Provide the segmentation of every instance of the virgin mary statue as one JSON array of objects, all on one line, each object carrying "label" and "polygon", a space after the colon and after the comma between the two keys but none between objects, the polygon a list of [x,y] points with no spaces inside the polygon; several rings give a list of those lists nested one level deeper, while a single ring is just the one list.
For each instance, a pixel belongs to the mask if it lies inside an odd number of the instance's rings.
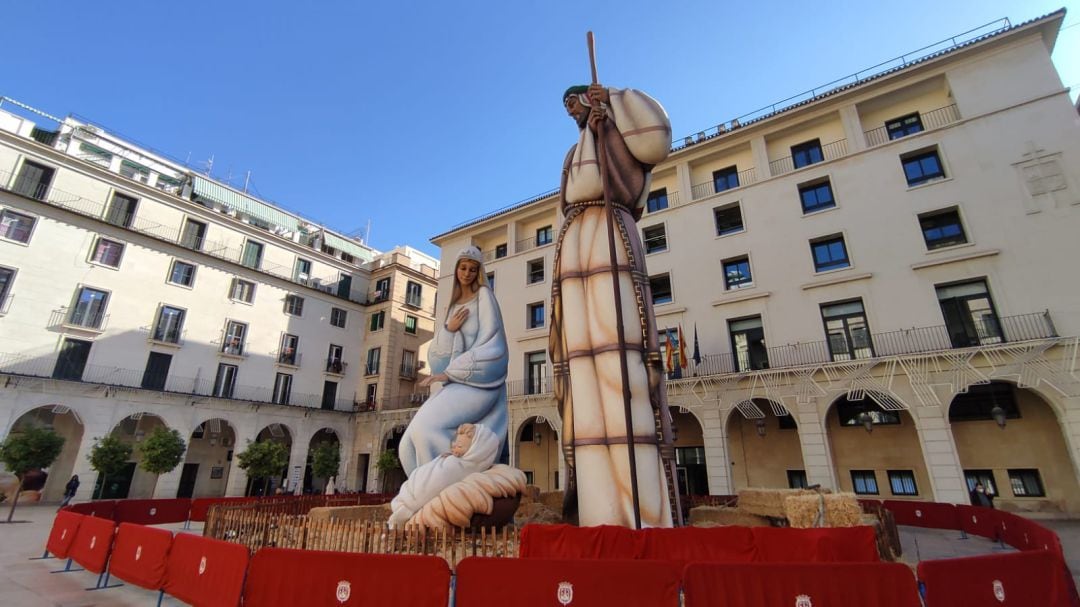
[{"label": "virgin mary statue", "polygon": [[462,250],[455,263],[453,292],[444,322],[438,325],[428,353],[428,365],[432,375],[420,383],[420,388],[440,381],[443,386],[424,403],[407,428],[400,442],[398,454],[403,469],[408,476],[418,467],[447,452],[458,427],[464,423],[481,424],[492,431],[500,440],[499,453],[505,452],[508,418],[505,384],[508,365],[507,343],[499,308],[483,269],[481,251],[474,245]]}]

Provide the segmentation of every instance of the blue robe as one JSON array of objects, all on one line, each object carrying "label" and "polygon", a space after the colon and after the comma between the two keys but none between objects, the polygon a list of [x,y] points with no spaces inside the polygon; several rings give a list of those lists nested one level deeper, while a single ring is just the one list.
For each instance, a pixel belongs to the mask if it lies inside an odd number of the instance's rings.
[{"label": "blue robe", "polygon": [[451,332],[439,324],[428,352],[428,367],[433,375],[445,373],[450,379],[422,405],[402,436],[398,450],[399,459],[406,474],[411,475],[414,470],[448,451],[458,426],[464,423],[479,423],[490,429],[500,439],[500,453],[505,451],[508,426],[508,411],[505,384],[508,365],[508,349],[500,311],[492,291],[486,286],[482,286],[473,300],[464,304],[452,304],[447,319],[463,306],[469,309],[469,316],[457,332]]}]

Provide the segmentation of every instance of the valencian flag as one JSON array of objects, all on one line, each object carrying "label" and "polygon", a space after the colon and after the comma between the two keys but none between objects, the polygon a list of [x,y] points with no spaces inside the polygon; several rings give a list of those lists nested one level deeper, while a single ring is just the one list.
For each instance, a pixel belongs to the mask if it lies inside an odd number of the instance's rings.
[{"label": "valencian flag", "polygon": [[678,327],[678,334],[679,364],[681,368],[688,368],[688,360],[686,352],[685,341],[684,335],[680,324]]}]

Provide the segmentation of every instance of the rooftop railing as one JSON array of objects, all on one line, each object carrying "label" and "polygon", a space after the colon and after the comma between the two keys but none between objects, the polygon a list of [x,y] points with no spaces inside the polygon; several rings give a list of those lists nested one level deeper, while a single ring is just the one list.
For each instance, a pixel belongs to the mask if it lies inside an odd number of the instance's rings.
[{"label": "rooftop railing", "polygon": [[803,167],[833,160],[841,157],[847,155],[847,144],[846,139],[841,139],[821,146],[822,160],[809,163],[796,167],[791,156],[785,157],[770,161],[769,166],[771,176],[777,176],[782,175]]},{"label": "rooftop railing", "polygon": [[[919,132],[937,129],[957,122],[960,118],[959,112],[956,103],[923,113],[919,113],[919,117],[922,128]],[[891,137],[886,126],[864,131],[867,147],[874,147],[902,137]]]}]

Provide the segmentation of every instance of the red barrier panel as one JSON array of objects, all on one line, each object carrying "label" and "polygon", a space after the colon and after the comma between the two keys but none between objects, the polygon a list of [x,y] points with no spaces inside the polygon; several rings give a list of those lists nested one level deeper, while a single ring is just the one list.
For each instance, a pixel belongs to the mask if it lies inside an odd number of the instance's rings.
[{"label": "red barrier panel", "polygon": [[688,527],[668,529],[655,528],[642,530],[643,542],[640,558],[652,560],[670,561],[681,566],[694,561],[706,562],[747,563],[757,560],[757,553],[753,531],[748,527],[728,526],[727,527],[705,528]]},{"label": "red barrier panel", "polygon": [[692,563],[683,572],[685,607],[789,607],[818,606],[882,607],[921,607],[916,581],[908,567],[897,563],[799,564],[724,564]]},{"label": "red barrier panel", "polygon": [[191,507],[188,516],[188,520],[195,522],[205,522],[210,507],[215,504],[223,504],[234,505],[238,504],[256,502],[260,498],[252,497],[220,497],[216,498],[196,498],[191,501]]},{"label": "red barrier panel", "polygon": [[521,534],[519,557],[526,558],[588,559],[639,559],[642,552],[643,536],[631,529],[615,526],[579,527],[564,524],[556,525],[529,524],[524,527]]},{"label": "red barrier panel", "polygon": [[99,500],[81,503],[70,506],[64,509],[84,515],[113,520],[116,503],[116,500]]},{"label": "red barrier panel", "polygon": [[994,540],[999,538],[1001,530],[1000,512],[993,509],[966,505],[957,505],[956,507],[961,527],[965,532]]},{"label": "red barrier panel", "polygon": [[880,561],[874,528],[867,526],[846,528],[795,529],[789,528],[753,527],[752,531],[755,539],[758,561],[772,563],[867,563]]},{"label": "red barrier panel", "polygon": [[110,574],[132,584],[151,590],[159,590],[163,585],[169,551],[173,541],[173,534],[167,530],[121,522],[114,544],[109,566]]},{"label": "red barrier panel", "polygon": [[64,510],[57,513],[46,545],[46,551],[56,557],[62,559],[67,558],[81,522],[87,517],[81,514]]},{"label": "red barrier panel", "polygon": [[906,525],[926,528],[947,529],[961,530],[959,517],[955,505],[947,503],[895,500],[885,500],[883,504],[885,508],[894,513],[895,522],[899,525]]},{"label": "red barrier panel", "polygon": [[926,607],[980,607],[984,606],[1065,607],[1070,604],[1061,569],[1061,561],[1049,551],[1040,550],[1024,552],[919,562],[917,575],[925,585]]},{"label": "red barrier panel", "polygon": [[201,607],[236,607],[240,601],[249,554],[246,546],[179,532],[175,537],[169,553],[163,590],[168,594],[184,602]]},{"label": "red barrier panel", "polygon": [[458,565],[454,604],[460,607],[502,607],[509,604],[518,607],[548,607],[559,604],[578,607],[618,605],[622,607],[646,606],[650,607],[663,606],[677,607],[679,603],[679,571],[677,566],[667,562],[639,560],[541,559],[503,559],[472,557],[465,559]]},{"label": "red barrier panel", "polygon": [[445,607],[449,602],[450,570],[445,560],[434,556],[383,555],[269,548],[262,548],[252,557],[244,590],[244,607],[287,606],[298,605],[336,607],[340,606],[377,605],[381,607]]},{"label": "red barrier panel", "polygon": [[105,568],[114,536],[116,526],[113,521],[95,517],[85,517],[79,527],[75,540],[72,545],[69,556],[73,560],[92,573],[101,573]]},{"label": "red barrier panel", "polygon": [[180,499],[143,499],[121,500],[117,502],[114,518],[118,523],[125,522],[150,525],[183,522],[187,521],[192,500],[185,498]]}]

